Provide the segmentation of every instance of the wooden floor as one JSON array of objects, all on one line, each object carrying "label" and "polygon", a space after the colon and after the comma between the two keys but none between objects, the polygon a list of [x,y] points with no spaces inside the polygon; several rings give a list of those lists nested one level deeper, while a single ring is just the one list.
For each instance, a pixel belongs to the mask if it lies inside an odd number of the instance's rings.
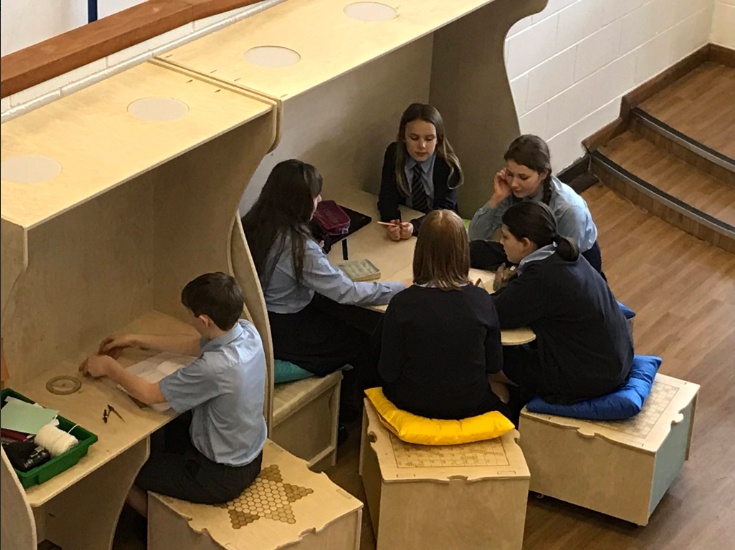
[{"label": "wooden floor", "polygon": [[641,104],[641,108],[670,126],[731,158],[735,158],[735,69],[710,62],[706,62],[660,92]]},{"label": "wooden floor", "polygon": [[[731,225],[735,225],[735,187],[713,176],[699,170],[655,145],[632,130],[627,130],[599,149],[609,159],[661,190],[681,200],[685,203],[699,210]],[[735,104],[735,93],[732,102]]]},{"label": "wooden floor", "polygon": [[[599,230],[605,271],[616,297],[636,311],[635,340],[637,353],[660,355],[664,360],[660,372],[700,384],[691,456],[681,474],[664,497],[645,529],[549,498],[539,499],[529,496],[524,545],[525,550],[625,549],[700,550],[732,548],[735,537],[735,338],[735,257],[687,234],[650,215],[599,184],[583,192]],[[339,450],[338,464],[327,472],[333,481],[364,501],[361,481],[357,473],[359,448],[359,426],[358,422],[350,426],[350,438]],[[116,550],[145,549],[144,530],[133,514],[126,514],[121,520],[114,546]],[[366,507],[363,514],[361,550],[374,550],[375,543]]]},{"label": "wooden floor", "polygon": [[[650,215],[598,184],[584,192],[599,231],[605,271],[617,297],[636,311],[635,338],[637,352],[663,356],[662,373],[692,381],[702,385],[697,407],[692,453],[681,474],[664,497],[645,529],[552,499],[529,497],[524,544],[526,550],[622,549],[701,550],[732,547],[735,536],[735,344],[735,257],[687,234]],[[354,425],[347,444],[341,448],[337,466],[327,472],[334,481],[359,498],[365,499],[357,471],[359,436],[359,425]],[[373,550],[375,545],[366,509],[364,516],[361,550]]]}]

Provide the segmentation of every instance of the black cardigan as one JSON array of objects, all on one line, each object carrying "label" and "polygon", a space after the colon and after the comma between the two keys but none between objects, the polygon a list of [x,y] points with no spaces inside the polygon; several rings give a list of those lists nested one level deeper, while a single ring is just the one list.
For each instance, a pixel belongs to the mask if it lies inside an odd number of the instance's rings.
[{"label": "black cardigan", "polygon": [[547,400],[567,402],[595,397],[612,392],[626,380],[631,367],[634,353],[632,339],[627,323],[608,285],[582,255],[575,261],[565,261],[556,253],[544,260],[528,262],[522,273],[494,296],[501,329],[531,326],[537,337],[536,344],[541,371],[533,376],[538,382],[537,392]]},{"label": "black cardigan", "polygon": [[[402,218],[398,205],[406,205],[406,198],[400,193],[396,182],[395,165],[396,143],[392,142],[386,149],[383,163],[381,185],[379,195],[378,205],[381,221],[386,222]],[[457,196],[456,189],[449,189],[451,168],[446,161],[437,155],[434,164],[432,178],[434,189],[434,199],[429,210],[446,209],[457,211]],[[418,234],[423,217],[410,220],[414,228],[413,235]],[[451,178],[451,185],[456,186],[460,175],[455,171]]]},{"label": "black cardigan", "polygon": [[393,297],[384,316],[378,370],[384,382],[383,390],[386,396],[399,408],[424,417],[451,419],[466,418],[502,408],[502,404],[490,390],[487,374],[499,372],[502,367],[502,353],[499,324],[491,296],[483,288],[468,285],[459,290],[446,291],[435,288],[427,288],[414,285]]}]

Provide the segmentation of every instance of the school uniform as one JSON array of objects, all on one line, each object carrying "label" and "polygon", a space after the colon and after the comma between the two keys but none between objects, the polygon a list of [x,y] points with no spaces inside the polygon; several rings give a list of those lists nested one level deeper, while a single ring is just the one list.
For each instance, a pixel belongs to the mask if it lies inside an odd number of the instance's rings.
[{"label": "school uniform", "polygon": [[[407,206],[421,211],[426,214],[433,210],[442,209],[457,211],[457,198],[456,187],[459,183],[460,175],[456,169],[453,173],[447,162],[435,153],[428,159],[418,164],[409,154],[404,168],[409,186],[414,182],[414,169],[417,164],[421,167],[421,181],[426,197],[424,205],[417,207],[412,196],[406,197],[400,192],[396,181],[395,162],[397,144],[393,142],[385,150],[378,204],[381,221],[388,222],[396,219],[402,220],[399,205]],[[418,235],[423,217],[411,220],[414,236]]]},{"label": "school uniform", "polygon": [[[585,200],[569,186],[553,175],[551,181],[551,197],[548,205],[552,212],[557,223],[557,233],[570,239],[577,244],[580,252],[598,272],[602,273],[602,265],[599,247],[597,243],[597,229]],[[511,206],[522,200],[542,201],[544,191],[543,186],[537,195],[519,200],[512,195],[508,197],[496,208],[492,208],[485,204],[477,210],[471,221],[468,232],[471,243],[471,266],[480,269],[495,269],[502,263],[508,261],[501,244],[490,240],[498,229],[502,226],[502,217]]]},{"label": "school uniform", "polygon": [[267,280],[261,280],[270,323],[275,358],[290,361],[319,376],[324,376],[347,364],[360,368],[365,359],[371,336],[331,314],[335,309],[335,303],[344,306],[385,305],[396,294],[406,287],[401,282],[354,282],[340,270],[332,266],[318,244],[311,239],[306,239],[302,278],[301,283],[297,282],[291,254],[290,240],[286,239],[281,251],[271,250],[266,266]]},{"label": "school uniform", "polygon": [[556,252],[553,244],[538,249],[521,261],[517,270],[518,274],[506,287],[495,294],[494,299],[501,327],[505,329],[530,326],[536,335],[536,340],[529,346],[505,350],[503,372],[520,386],[526,400],[536,394],[551,402],[572,402],[595,397],[612,392],[627,380],[633,358],[633,342],[625,319],[608,285],[581,255],[576,261],[566,261]]},{"label": "school uniform", "polygon": [[489,388],[488,374],[499,372],[502,365],[502,352],[499,324],[492,298],[484,289],[471,285],[450,291],[414,285],[395,296],[389,305],[384,318],[378,371],[383,381],[383,393],[399,408],[424,417],[446,419],[461,419],[504,408],[503,404]]},{"label": "school uniform", "polygon": [[167,376],[160,381],[160,389],[166,400],[176,412],[185,414],[165,428],[166,444],[161,453],[154,449],[139,474],[135,484],[144,489],[193,502],[212,504],[226,502],[237,496],[254,481],[260,471],[261,460],[267,432],[263,411],[265,391],[266,361],[261,338],[254,326],[246,320],[240,320],[234,327],[218,338],[201,341],[201,354],[193,363]]}]

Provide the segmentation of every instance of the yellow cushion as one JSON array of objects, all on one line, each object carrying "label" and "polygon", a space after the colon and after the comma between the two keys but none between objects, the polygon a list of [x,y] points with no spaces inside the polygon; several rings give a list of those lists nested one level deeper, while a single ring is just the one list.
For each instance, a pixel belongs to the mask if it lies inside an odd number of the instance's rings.
[{"label": "yellow cushion", "polygon": [[364,391],[376,409],[383,424],[400,439],[410,443],[426,445],[453,445],[491,439],[501,436],[514,428],[513,424],[504,416],[500,412],[494,411],[470,418],[459,420],[444,420],[421,417],[399,409],[389,400],[385,396],[381,388],[372,388]]}]

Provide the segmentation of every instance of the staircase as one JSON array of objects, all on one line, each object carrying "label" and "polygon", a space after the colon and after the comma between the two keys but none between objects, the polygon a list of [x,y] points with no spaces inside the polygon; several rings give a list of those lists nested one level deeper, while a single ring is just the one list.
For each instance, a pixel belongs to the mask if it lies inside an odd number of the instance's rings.
[{"label": "staircase", "polygon": [[634,203],[671,224],[735,255],[735,51],[709,45],[624,97],[620,118],[587,140],[585,144],[589,151],[591,172],[605,184]]}]

